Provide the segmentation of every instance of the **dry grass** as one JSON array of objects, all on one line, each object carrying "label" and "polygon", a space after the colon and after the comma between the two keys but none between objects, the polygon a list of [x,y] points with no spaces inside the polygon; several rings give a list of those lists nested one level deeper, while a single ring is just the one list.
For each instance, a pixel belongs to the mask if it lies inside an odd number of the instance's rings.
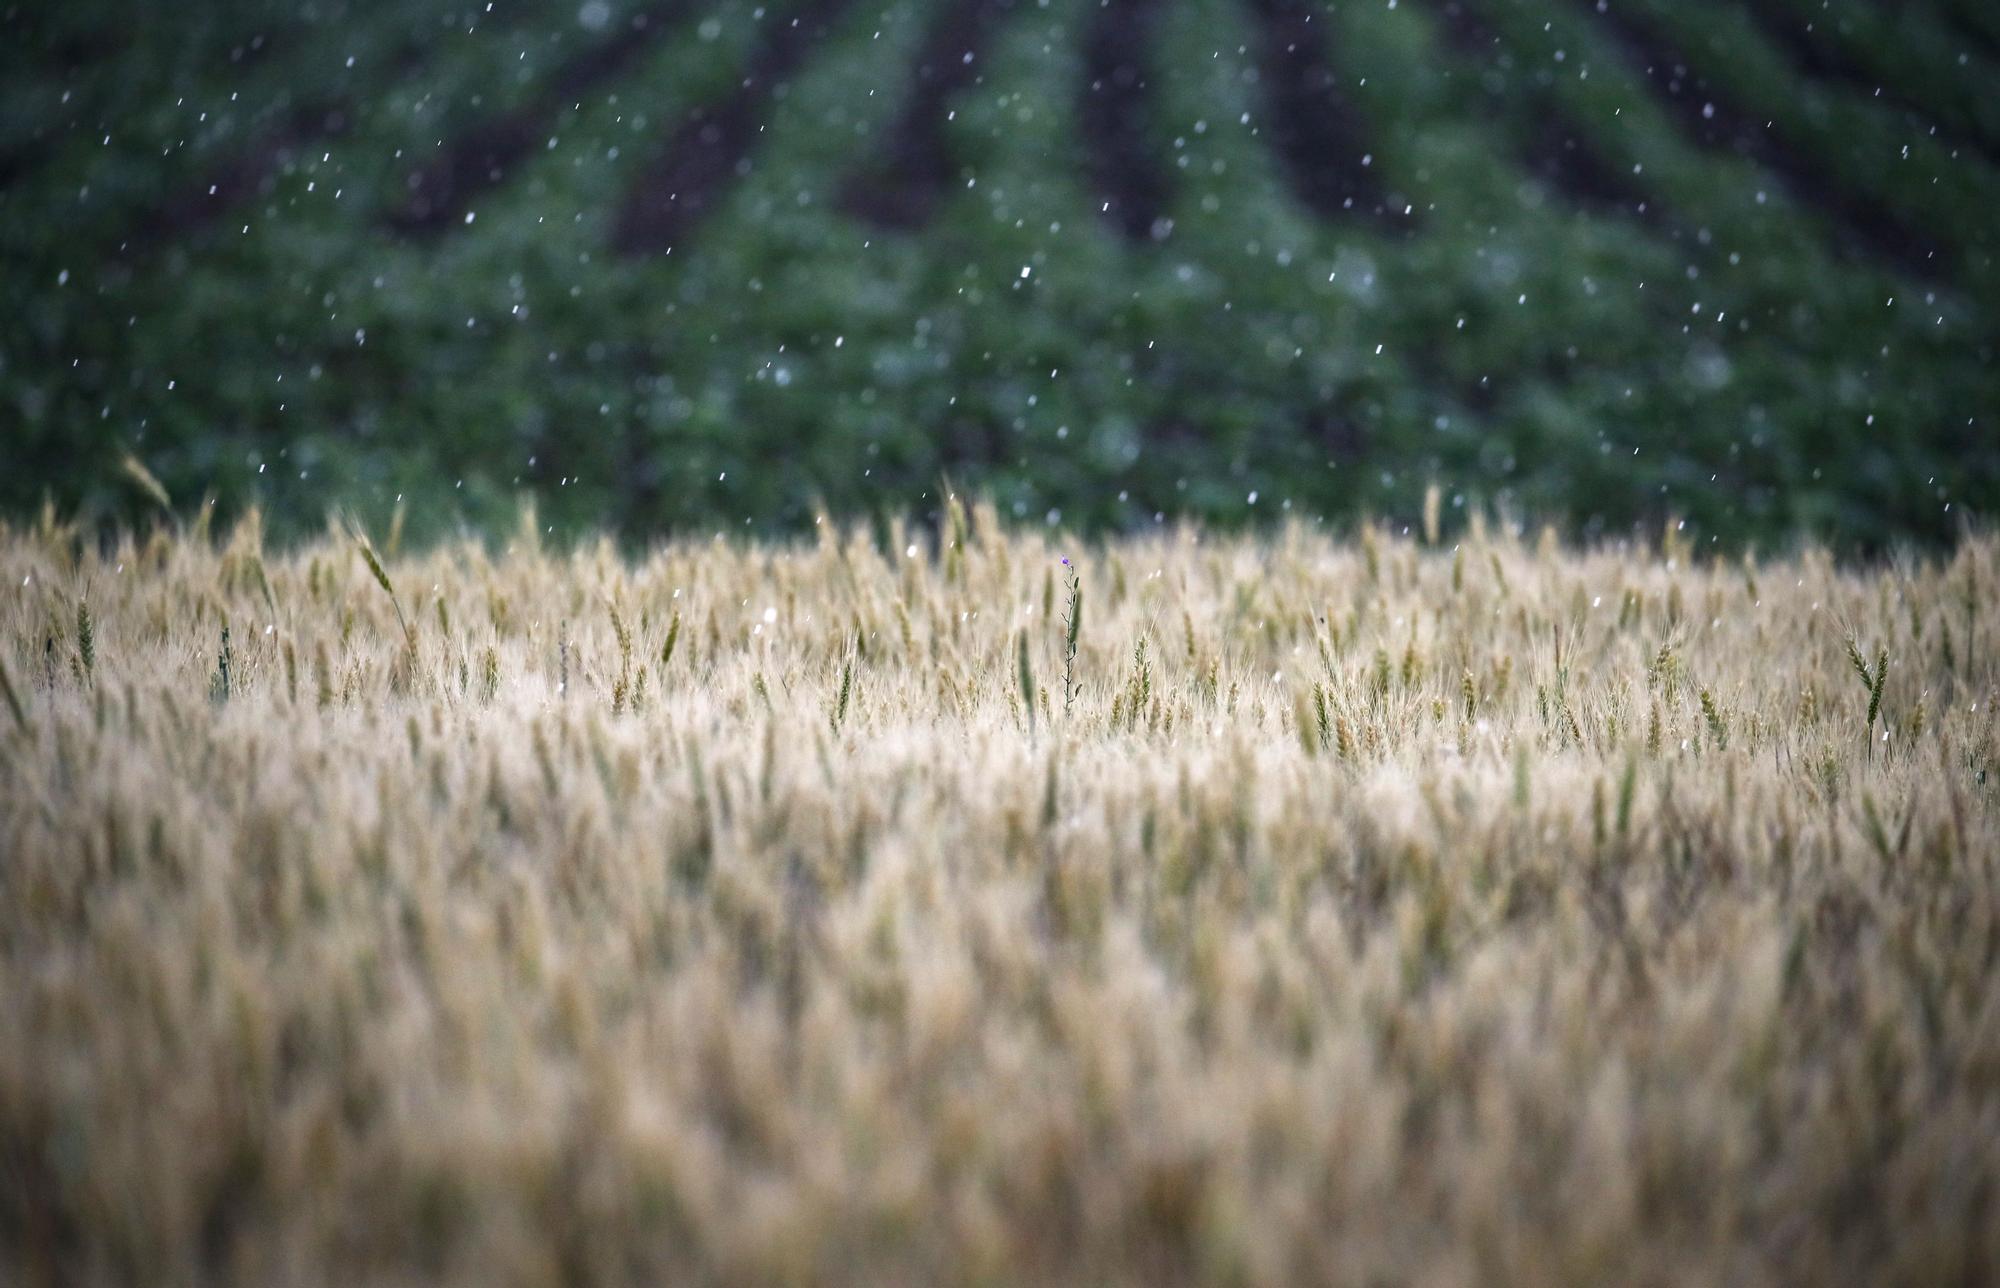
[{"label": "dry grass", "polygon": [[[1455,549],[1369,533],[1345,545],[1297,529],[1262,542],[1175,534],[1062,549],[975,511],[931,533],[786,546],[688,541],[632,564],[607,548],[364,554],[349,536],[280,554],[256,534],[154,536],[95,553],[54,523],[0,533],[0,1253],[7,1283],[1558,1283],[1963,1282],[2000,1274],[2000,775],[1994,774],[2000,544],[1970,537],[1948,561],[1846,571],[1817,555],[1756,567],[1691,560],[1688,550],[1564,552],[1473,529]],[[1061,553],[1077,560],[1082,614],[1073,635]]]}]

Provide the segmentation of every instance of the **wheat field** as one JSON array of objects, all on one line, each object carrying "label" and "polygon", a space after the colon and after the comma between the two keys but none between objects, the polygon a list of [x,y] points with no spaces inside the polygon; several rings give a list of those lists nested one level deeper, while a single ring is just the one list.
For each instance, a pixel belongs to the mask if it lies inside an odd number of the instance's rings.
[{"label": "wheat field", "polygon": [[255,519],[96,541],[50,518],[0,529],[0,1276],[9,1284],[1946,1284],[2000,1276],[1999,542],[1970,534],[1950,554],[1846,567],[1813,550],[1773,560],[1715,559],[1682,540],[1579,550],[1476,520],[1453,535],[1291,527],[1257,538],[1179,529],[1091,544],[1013,528],[954,500],[937,526],[821,527],[818,541],[680,540],[633,559],[604,542],[556,552],[534,536],[408,552],[337,529],[315,544],[267,549]]}]

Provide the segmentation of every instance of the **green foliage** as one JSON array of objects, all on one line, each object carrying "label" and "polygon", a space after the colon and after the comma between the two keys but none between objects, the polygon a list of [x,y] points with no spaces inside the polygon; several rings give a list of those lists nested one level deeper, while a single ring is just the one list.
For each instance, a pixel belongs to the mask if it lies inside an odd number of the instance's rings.
[{"label": "green foliage", "polygon": [[[1482,497],[1551,518],[1584,535],[1653,527],[1670,514],[1732,544],[1819,533],[1854,546],[1943,539],[2000,495],[2000,455],[1990,451],[2000,127],[1988,92],[2000,61],[1927,7],[1889,17],[1850,2],[1816,31],[1866,82],[1815,72],[1744,10],[1638,0],[1618,8],[1693,62],[1680,95],[1709,95],[1771,128],[1783,170],[1700,139],[1606,17],[1583,5],[1497,0],[1472,5],[1494,40],[1454,41],[1443,5],[1314,5],[1366,173],[1405,220],[1314,213],[1270,144],[1284,121],[1259,71],[1260,21],[1238,0],[1176,0],[1149,27],[1139,153],[1166,177],[1161,237],[1128,239],[1108,220],[1071,107],[1088,83],[1089,0],[1013,5],[977,52],[979,75],[946,104],[939,200],[915,230],[870,226],[846,195],[889,149],[940,6],[905,0],[841,9],[758,110],[753,146],[668,254],[618,254],[618,213],[693,113],[725,102],[807,0],[677,10],[655,31],[585,31],[572,8],[467,7],[439,0],[365,9],[231,0],[190,15],[113,0],[20,7],[0,25],[0,282],[16,305],[0,328],[0,408],[10,424],[0,509],[41,502],[124,520],[212,495],[225,513],[259,502],[294,537],[340,505],[383,519],[405,498],[413,536],[506,526],[523,491],[559,531],[808,527],[815,510],[886,514],[934,504],[941,473],[998,498],[1012,516],[1129,530],[1166,511],[1228,524],[1290,514],[1455,519]],[[413,177],[512,129],[530,143],[491,182],[468,160],[462,218],[419,230],[407,221]],[[1855,236],[1853,208],[1940,248],[1934,260],[1904,264]],[[556,88],[598,48],[632,42],[638,51],[578,92]],[[1595,164],[1597,180],[1536,160],[1550,150]],[[1818,6],[1783,0],[1774,22],[1810,23]]]}]

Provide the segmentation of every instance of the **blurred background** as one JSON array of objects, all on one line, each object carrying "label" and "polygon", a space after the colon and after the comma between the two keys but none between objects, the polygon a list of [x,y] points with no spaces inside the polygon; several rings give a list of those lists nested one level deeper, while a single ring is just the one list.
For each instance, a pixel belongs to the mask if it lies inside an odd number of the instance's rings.
[{"label": "blurred background", "polygon": [[0,508],[134,521],[149,503],[118,467],[131,452],[183,506],[261,504],[281,531],[317,531],[335,504],[382,517],[403,497],[412,534],[509,525],[524,492],[559,532],[789,531],[820,507],[857,515],[926,511],[946,477],[1024,520],[1115,532],[1189,514],[1220,524],[1288,518],[1412,520],[1433,482],[1454,510],[1495,502],[1585,540],[1684,519],[1704,543],[1779,545],[1807,533],[1856,551],[1944,540],[1999,499],[2000,6],[1981,0],[771,0],[766,3],[268,0],[0,0]]}]

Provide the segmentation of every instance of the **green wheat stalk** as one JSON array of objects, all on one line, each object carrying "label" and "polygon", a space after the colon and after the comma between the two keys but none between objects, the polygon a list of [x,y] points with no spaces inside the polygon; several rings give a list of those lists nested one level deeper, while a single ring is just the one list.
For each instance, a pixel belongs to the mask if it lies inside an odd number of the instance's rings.
[{"label": "green wheat stalk", "polygon": [[1083,599],[1078,570],[1071,564],[1066,582],[1068,602],[1065,620],[1065,653],[1063,683],[1065,719],[1071,714],[1075,689],[1074,670],[1080,632]]},{"label": "green wheat stalk", "polygon": [[77,625],[78,649],[83,671],[87,679],[93,681],[96,656],[93,619],[86,601],[79,600],[77,608]]},{"label": "green wheat stalk", "polygon": [[1849,635],[1844,641],[1846,658],[1862,683],[1868,699],[1864,729],[1870,758],[1872,759],[1874,742],[1873,728],[1879,715],[1888,659],[1886,648],[1879,649],[1875,666],[1871,669],[1853,636]]},{"label": "green wheat stalk", "polygon": [[1698,691],[1699,703],[1710,732],[1719,750],[1726,750],[1728,743],[1727,723],[1708,689],[1704,687]]},{"label": "green wheat stalk", "polygon": [[830,719],[830,725],[833,732],[838,733],[848,713],[853,685],[854,654],[850,652],[844,659],[835,703]]},{"label": "green wheat stalk", "polygon": [[211,680],[211,699],[219,705],[225,704],[230,700],[232,692],[232,668],[233,656],[229,626],[225,622],[221,628],[220,646],[217,658],[217,669]]},{"label": "green wheat stalk", "polygon": [[355,537],[357,547],[375,580],[388,596],[408,645],[414,650],[415,644],[413,632],[406,618],[387,572],[366,539],[357,533]]},{"label": "green wheat stalk", "polygon": [[682,616],[677,610],[672,619],[660,656],[660,666],[663,676],[666,668],[675,652],[682,626]]},{"label": "green wheat stalk", "polygon": [[1035,689],[1030,659],[1027,632],[1023,630],[1017,633],[1017,647],[1016,654],[1017,678],[1024,708],[1026,712],[1028,728],[1031,740],[1035,731]]}]

